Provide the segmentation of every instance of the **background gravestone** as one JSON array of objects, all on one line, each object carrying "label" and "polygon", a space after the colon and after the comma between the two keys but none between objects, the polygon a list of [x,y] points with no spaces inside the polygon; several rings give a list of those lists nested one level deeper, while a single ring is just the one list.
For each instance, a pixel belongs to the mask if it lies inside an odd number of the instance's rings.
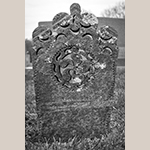
[{"label": "background gravestone", "polygon": [[52,29],[45,26],[38,26],[33,32],[33,48],[32,55],[34,75],[34,79],[38,119],[42,121],[41,128],[41,137],[46,137],[52,140],[54,136],[56,139],[60,138],[64,141],[68,141],[68,139],[75,136],[79,138],[94,136],[99,137],[109,132],[109,125],[111,108],[110,103],[113,102],[113,94],[115,81],[116,63],[118,55],[117,38],[117,34],[115,30],[109,26],[105,26],[98,29],[98,19],[92,14],[85,13],[81,14],[81,9],[79,4],[74,3],[70,7],[70,15],[63,12],[58,14],[53,18],[52,25]]}]

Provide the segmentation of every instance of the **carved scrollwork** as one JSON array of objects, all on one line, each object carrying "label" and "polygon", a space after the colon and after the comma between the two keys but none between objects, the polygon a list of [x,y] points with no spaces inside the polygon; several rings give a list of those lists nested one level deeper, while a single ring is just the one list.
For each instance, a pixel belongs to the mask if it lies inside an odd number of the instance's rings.
[{"label": "carved scrollwork", "polygon": [[76,46],[71,46],[73,47],[66,47],[63,51],[62,49],[55,54],[53,58],[52,65],[53,70],[55,78],[59,79],[60,84],[62,84],[69,88],[81,88],[83,85],[85,79],[89,78],[89,81],[94,71],[94,66],[90,55],[89,55],[83,50]]},{"label": "carved scrollwork", "polygon": [[117,53],[117,44],[116,46],[117,38],[117,32],[112,28],[108,26],[102,27],[98,30],[98,19],[93,14],[85,13],[81,14],[81,9],[79,4],[75,3],[70,6],[70,15],[64,12],[59,13],[53,18],[52,25],[52,29],[45,27],[39,27],[34,30],[33,35],[34,48],[36,51],[37,56],[36,59],[44,59],[49,57],[44,57],[44,58],[40,57],[41,54],[44,53],[44,55],[50,56],[48,63],[42,63],[41,67],[48,64],[51,66],[51,76],[58,84],[71,89],[80,89],[91,85],[93,77],[94,79],[94,75],[97,71],[107,68],[108,65],[106,60],[110,59],[110,63],[114,62],[115,57]]}]

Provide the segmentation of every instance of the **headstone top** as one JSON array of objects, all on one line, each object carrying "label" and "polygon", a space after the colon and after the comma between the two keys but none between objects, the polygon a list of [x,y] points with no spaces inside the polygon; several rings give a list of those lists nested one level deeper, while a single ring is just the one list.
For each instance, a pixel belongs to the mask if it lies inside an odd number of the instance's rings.
[{"label": "headstone top", "polygon": [[79,4],[77,3],[73,3],[70,7],[70,11],[71,15],[81,14],[81,8]]},{"label": "headstone top", "polygon": [[[73,90],[78,91],[85,89],[93,84],[92,82],[99,71],[98,69],[103,70],[107,70],[109,66],[106,61],[107,58],[113,64],[117,56],[117,44],[116,46],[117,38],[117,32],[112,28],[108,26],[102,27],[98,31],[97,27],[98,25],[98,21],[95,15],[89,13],[85,13],[81,14],[81,8],[79,4],[73,3],[70,7],[70,15],[64,12],[59,13],[54,17],[52,23],[53,27],[52,31],[49,27],[37,27],[33,32],[33,36],[34,48],[36,52],[35,60],[35,68],[37,71],[46,75],[48,74],[51,76],[54,83],[59,84],[59,86],[64,85],[61,87],[66,87]],[[49,64],[49,72],[46,67]],[[113,66],[110,65],[111,69],[114,69]],[[105,62],[103,59],[106,57]]]}]

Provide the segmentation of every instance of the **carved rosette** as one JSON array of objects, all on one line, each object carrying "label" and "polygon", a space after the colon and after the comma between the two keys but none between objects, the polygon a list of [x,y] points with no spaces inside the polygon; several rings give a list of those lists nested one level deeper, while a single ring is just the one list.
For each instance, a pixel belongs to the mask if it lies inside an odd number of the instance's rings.
[{"label": "carved rosette", "polygon": [[93,14],[85,13],[81,14],[81,9],[79,4],[74,3],[70,7],[70,14],[62,12],[58,14],[53,18],[52,23],[52,28],[48,27],[42,26],[37,27],[33,32],[33,54],[32,54],[34,74],[35,89],[36,95],[37,108],[39,111],[40,116],[49,112],[59,112],[70,111],[70,109],[84,108],[89,109],[92,107],[99,108],[112,97],[114,89],[115,77],[116,65],[116,61],[118,56],[117,37],[117,32],[112,28],[108,26],[105,26],[98,29],[98,19]]}]

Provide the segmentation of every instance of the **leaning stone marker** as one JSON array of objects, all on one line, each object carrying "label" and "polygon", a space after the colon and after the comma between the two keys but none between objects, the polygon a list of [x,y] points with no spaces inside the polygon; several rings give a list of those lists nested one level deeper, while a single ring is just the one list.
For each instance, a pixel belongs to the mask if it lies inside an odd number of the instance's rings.
[{"label": "leaning stone marker", "polygon": [[53,138],[57,139],[60,138],[64,141],[68,141],[69,138],[77,137],[78,139],[94,136],[99,137],[109,132],[109,126],[111,106],[109,104],[112,100],[115,80],[116,62],[118,54],[117,39],[117,34],[115,30],[108,26],[102,27],[98,30],[98,19],[92,14],[85,13],[81,14],[81,9],[79,4],[74,3],[70,7],[70,15],[66,13],[62,12],[58,14],[53,18],[52,25],[52,29],[42,26],[37,27],[33,32],[33,43],[34,43],[32,56],[33,62],[34,77],[36,100],[38,116],[39,120],[42,120],[41,131],[41,137],[45,137],[52,140]]}]

